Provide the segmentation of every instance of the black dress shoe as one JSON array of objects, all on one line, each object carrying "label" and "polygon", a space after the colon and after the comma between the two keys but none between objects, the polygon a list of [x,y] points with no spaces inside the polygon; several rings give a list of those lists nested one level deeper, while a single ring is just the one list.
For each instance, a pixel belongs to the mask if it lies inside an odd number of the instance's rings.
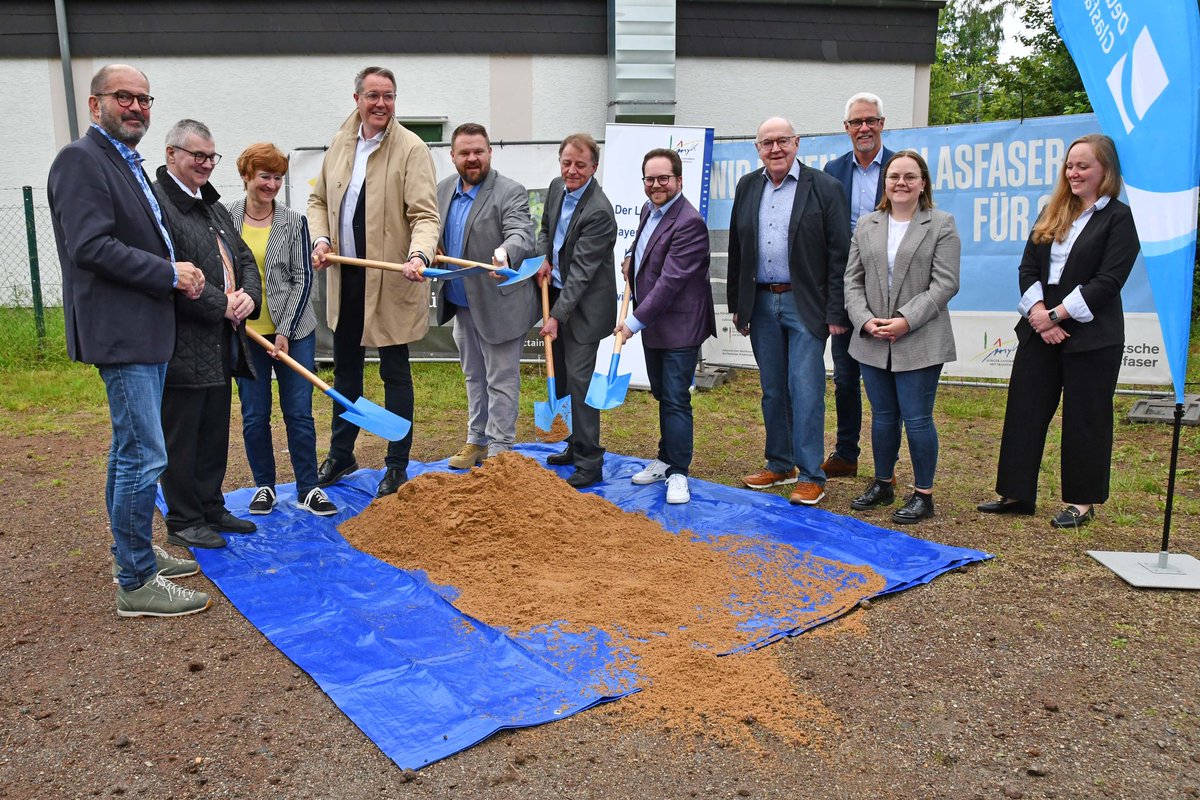
[{"label": "black dress shoe", "polygon": [[394,494],[398,491],[399,487],[407,481],[407,473],[405,468],[389,467],[377,487],[375,498],[380,498]]},{"label": "black dress shoe", "polygon": [[242,534],[253,533],[257,531],[257,526],[252,522],[238,518],[226,510],[223,514],[213,519],[206,520],[209,526],[211,526],[214,530]]},{"label": "black dress shoe", "polygon": [[902,524],[911,524],[934,516],[934,503],[932,495],[918,492],[914,492],[902,507],[894,512],[892,516],[893,521]]},{"label": "black dress shoe", "polygon": [[866,510],[883,505],[889,505],[895,501],[895,479],[886,481],[874,479],[864,492],[849,503],[854,510]]},{"label": "black dress shoe", "polygon": [[352,460],[349,464],[343,465],[327,457],[319,466],[317,486],[321,488],[325,488],[336,483],[359,468],[356,460]]},{"label": "black dress shoe", "polygon": [[603,478],[601,470],[590,470],[576,469],[571,475],[566,478],[566,482],[571,486],[575,488],[583,488],[601,482]]},{"label": "black dress shoe", "polygon": [[565,450],[560,453],[553,454],[547,457],[546,462],[548,465],[559,466],[571,466],[574,462],[574,455],[569,445]]},{"label": "black dress shoe", "polygon": [[1032,515],[1036,512],[1035,501],[1018,500],[1001,497],[998,500],[979,504],[977,510],[984,513],[999,514],[1013,514]]},{"label": "black dress shoe", "polygon": [[198,525],[175,531],[168,531],[167,539],[168,543],[177,546],[214,549],[226,546],[225,539],[206,525]]},{"label": "black dress shoe", "polygon": [[1065,509],[1056,516],[1051,519],[1050,523],[1052,527],[1060,529],[1076,529],[1082,527],[1095,518],[1095,510],[1094,506],[1089,508],[1087,512],[1080,512],[1078,508],[1073,505],[1067,505]]}]

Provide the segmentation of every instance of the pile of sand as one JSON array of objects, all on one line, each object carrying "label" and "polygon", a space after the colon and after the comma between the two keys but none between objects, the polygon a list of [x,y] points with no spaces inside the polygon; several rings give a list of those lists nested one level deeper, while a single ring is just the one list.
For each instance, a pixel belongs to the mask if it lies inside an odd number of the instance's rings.
[{"label": "pile of sand", "polygon": [[[885,580],[872,571],[802,554],[790,546],[726,536],[704,541],[670,533],[644,516],[626,513],[598,496],[581,493],[528,457],[508,452],[467,473],[426,473],[406,483],[397,494],[377,501],[340,529],[351,544],[402,569],[423,569],[434,582],[459,589],[457,608],[494,626],[520,631],[566,619],[573,630],[603,629],[625,648],[644,690],[614,704],[621,716],[639,723],[652,722],[679,733],[703,733],[728,741],[748,741],[755,724],[793,742],[810,742],[832,719],[820,702],[802,695],[781,669],[774,648],[716,656],[758,637],[738,629],[739,622],[755,616],[792,619],[797,626],[848,608],[882,589]],[[801,611],[824,596],[818,611]]]}]

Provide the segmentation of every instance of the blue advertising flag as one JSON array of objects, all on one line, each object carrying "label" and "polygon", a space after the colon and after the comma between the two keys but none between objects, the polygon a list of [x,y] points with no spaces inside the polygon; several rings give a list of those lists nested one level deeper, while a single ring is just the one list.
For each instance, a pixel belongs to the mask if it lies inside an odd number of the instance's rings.
[{"label": "blue advertising flag", "polygon": [[1056,26],[1076,65],[1102,129],[1115,141],[1159,317],[1178,403],[1183,401],[1191,310],[1192,285],[1197,227],[1197,201],[1200,178],[1200,11],[1195,0],[1157,0],[1153,3],[1110,0],[1053,0],[1052,9]]}]

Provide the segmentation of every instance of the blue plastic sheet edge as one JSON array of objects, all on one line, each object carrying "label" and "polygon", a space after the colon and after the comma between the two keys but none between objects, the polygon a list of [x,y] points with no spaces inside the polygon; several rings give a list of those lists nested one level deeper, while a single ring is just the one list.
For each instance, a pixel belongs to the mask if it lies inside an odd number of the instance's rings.
[{"label": "blue plastic sheet edge", "polygon": [[[467,748],[501,730],[543,724],[629,694],[637,676],[613,670],[618,654],[604,630],[573,631],[566,620],[551,621],[531,631],[509,632],[460,613],[453,605],[456,589],[435,585],[421,572],[399,570],[349,546],[336,528],[370,504],[381,471],[363,470],[327,490],[340,512],[321,519],[295,508],[294,485],[278,486],[280,504],[271,515],[250,517],[247,510],[254,488],[239,489],[225,496],[228,509],[259,524],[257,535],[227,535],[227,548],[194,551],[205,573],[248,620],[301,669],[305,670],[347,716],[400,768],[418,768]],[[642,512],[672,532],[688,529],[700,535],[736,534],[752,539],[789,544],[806,553],[849,564],[869,566],[888,581],[880,594],[902,591],[964,565],[992,558],[987,553],[930,542],[815,508],[791,506],[783,497],[690,479],[692,499],[687,505],[667,505],[661,485],[635,486],[627,480],[644,466],[645,460],[608,453],[605,458],[605,481],[587,489],[629,512]],[[849,610],[843,608],[824,617],[766,631],[745,647],[760,647],[825,623]],[[561,446],[521,444],[516,450],[541,462]],[[410,464],[410,478],[428,471],[450,471],[446,461]],[[564,477],[571,469],[548,467]]]}]

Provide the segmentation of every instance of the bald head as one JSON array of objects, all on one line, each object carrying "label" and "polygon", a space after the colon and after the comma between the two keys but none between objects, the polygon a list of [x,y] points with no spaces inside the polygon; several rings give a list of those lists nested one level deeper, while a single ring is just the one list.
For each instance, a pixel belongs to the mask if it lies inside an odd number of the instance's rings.
[{"label": "bald head", "polygon": [[760,158],[765,167],[769,177],[775,185],[779,185],[790,171],[795,161],[798,148],[794,126],[788,118],[774,117],[763,122],[758,128],[756,144]]},{"label": "bald head", "polygon": [[152,99],[149,95],[149,82],[145,74],[132,66],[121,64],[111,64],[101,68],[92,79],[88,102],[91,119],[115,139],[134,149],[148,130]]}]

